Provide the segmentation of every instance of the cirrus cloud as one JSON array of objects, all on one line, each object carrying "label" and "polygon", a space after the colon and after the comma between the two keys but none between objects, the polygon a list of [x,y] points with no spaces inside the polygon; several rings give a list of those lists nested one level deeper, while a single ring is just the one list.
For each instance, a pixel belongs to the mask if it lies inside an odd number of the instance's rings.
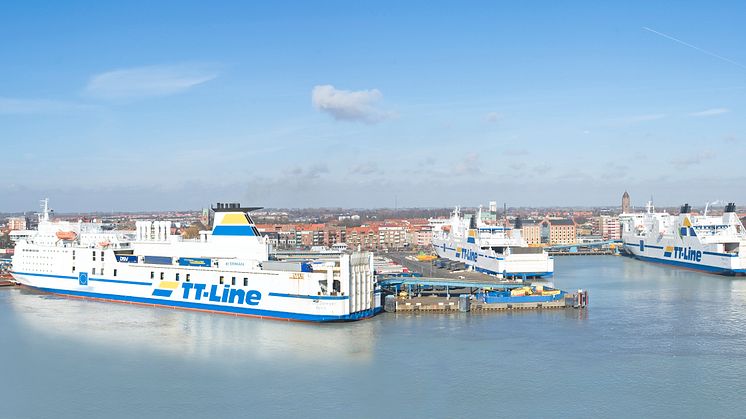
[{"label": "cirrus cloud", "polygon": [[689,116],[698,117],[703,117],[719,115],[724,114],[730,112],[730,110],[726,108],[711,108],[713,109],[709,109],[697,112],[690,113]]},{"label": "cirrus cloud", "polygon": [[318,85],[313,88],[312,95],[312,104],[317,110],[330,114],[335,120],[356,121],[368,123],[377,123],[390,118],[394,116],[394,113],[379,109],[375,106],[383,97],[382,93],[377,89],[354,91],[336,89],[333,85]]},{"label": "cirrus cloud", "polygon": [[217,77],[218,73],[212,66],[203,64],[183,64],[179,65],[156,65],[113,70],[92,76],[84,90],[90,96],[108,99],[126,99],[169,95],[183,92],[193,87],[209,81]]}]

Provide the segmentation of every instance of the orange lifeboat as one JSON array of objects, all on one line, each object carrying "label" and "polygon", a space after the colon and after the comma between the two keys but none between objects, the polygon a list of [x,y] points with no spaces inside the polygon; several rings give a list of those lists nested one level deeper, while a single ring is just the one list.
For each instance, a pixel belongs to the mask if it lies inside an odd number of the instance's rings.
[{"label": "orange lifeboat", "polygon": [[98,243],[100,247],[104,248],[109,246],[110,244],[111,243],[107,241],[103,241]]},{"label": "orange lifeboat", "polygon": [[56,237],[60,240],[75,240],[77,237],[77,233],[73,231],[60,231],[56,232]]}]

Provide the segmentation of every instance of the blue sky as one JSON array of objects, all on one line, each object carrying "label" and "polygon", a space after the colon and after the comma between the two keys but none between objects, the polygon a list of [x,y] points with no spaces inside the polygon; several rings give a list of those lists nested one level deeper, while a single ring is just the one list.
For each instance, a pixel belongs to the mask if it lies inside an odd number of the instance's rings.
[{"label": "blue sky", "polygon": [[746,53],[744,49],[746,2],[626,2],[614,5],[591,2],[381,2],[243,2],[214,4],[181,2],[102,4],[107,2],[17,2],[3,5],[0,15],[0,136],[3,155],[0,211],[34,209],[39,198],[49,197],[57,211],[201,208],[221,199],[269,207],[388,207],[474,205],[494,200],[516,206],[617,205],[625,189],[640,206],[651,194],[659,204],[702,203],[718,199],[746,203],[744,158],[746,154]]}]

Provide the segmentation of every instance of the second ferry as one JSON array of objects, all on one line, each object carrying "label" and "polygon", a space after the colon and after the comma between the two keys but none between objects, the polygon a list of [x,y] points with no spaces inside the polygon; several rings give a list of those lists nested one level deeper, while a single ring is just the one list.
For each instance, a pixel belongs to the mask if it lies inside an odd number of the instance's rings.
[{"label": "second ferry", "polygon": [[702,215],[693,214],[689,204],[682,205],[679,215],[672,215],[665,212],[656,212],[652,202],[648,202],[645,212],[635,213],[624,213],[620,215],[624,253],[638,259],[723,275],[737,276],[746,275],[746,232],[736,213],[735,203],[726,204],[722,215],[712,216],[707,214],[707,206]]},{"label": "second ferry", "polygon": [[435,251],[439,257],[461,262],[476,271],[504,278],[519,279],[549,277],[554,274],[554,260],[542,247],[529,247],[521,235],[521,229],[484,223],[482,219],[482,210],[471,216],[463,216],[458,206],[453,212],[449,221],[433,232],[432,244]]}]

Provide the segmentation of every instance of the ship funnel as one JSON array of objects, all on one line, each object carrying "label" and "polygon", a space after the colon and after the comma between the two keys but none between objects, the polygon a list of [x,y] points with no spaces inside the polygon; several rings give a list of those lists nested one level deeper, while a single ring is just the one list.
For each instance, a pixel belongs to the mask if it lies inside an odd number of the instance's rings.
[{"label": "ship funnel", "polygon": [[522,221],[520,217],[516,217],[514,224],[514,228],[517,229],[522,229]]},{"label": "ship funnel", "polygon": [[476,229],[477,227],[477,214],[475,213],[470,219],[470,223],[469,228],[472,229]]},{"label": "ship funnel", "polygon": [[682,214],[687,214],[691,213],[691,206],[687,203],[686,203],[681,207],[680,212]]},{"label": "ship funnel", "polygon": [[736,212],[736,208],[735,203],[728,203],[725,208],[724,211],[724,213],[734,213]]}]

